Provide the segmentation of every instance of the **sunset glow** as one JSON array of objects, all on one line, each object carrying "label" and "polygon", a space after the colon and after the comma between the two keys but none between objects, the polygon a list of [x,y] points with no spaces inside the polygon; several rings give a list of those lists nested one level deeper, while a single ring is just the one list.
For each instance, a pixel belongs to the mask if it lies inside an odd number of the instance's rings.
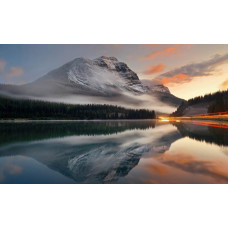
[{"label": "sunset glow", "polygon": [[93,59],[103,55],[110,56],[114,56],[120,60],[128,64],[131,69],[136,72],[139,78],[153,81],[157,83],[161,83],[169,88],[172,94],[183,99],[188,99],[196,96],[227,89],[228,87],[227,79],[228,71],[228,45],[193,45],[189,44],[181,45],[176,44],[136,45],[107,45],[12,45],[0,45],[0,83],[15,84],[21,84],[33,81],[44,75],[48,72],[64,63],[76,58],[83,57]]}]

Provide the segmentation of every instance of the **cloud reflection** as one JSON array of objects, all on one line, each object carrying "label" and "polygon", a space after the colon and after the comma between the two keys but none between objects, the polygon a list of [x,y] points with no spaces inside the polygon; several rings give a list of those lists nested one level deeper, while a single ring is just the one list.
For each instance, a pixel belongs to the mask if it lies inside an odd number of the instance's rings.
[{"label": "cloud reflection", "polygon": [[0,182],[6,181],[5,180],[8,175],[17,175],[21,174],[23,169],[22,168],[22,167],[13,163],[13,158],[7,158],[6,163],[5,161],[2,165],[0,162]]}]

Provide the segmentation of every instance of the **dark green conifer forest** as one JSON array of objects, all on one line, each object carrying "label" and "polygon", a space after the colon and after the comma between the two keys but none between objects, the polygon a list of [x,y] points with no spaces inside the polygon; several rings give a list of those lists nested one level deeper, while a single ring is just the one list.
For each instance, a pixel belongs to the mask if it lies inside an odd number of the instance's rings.
[{"label": "dark green conifer forest", "polygon": [[82,120],[105,119],[155,119],[156,117],[155,112],[150,110],[140,109],[136,110],[132,109],[127,109],[122,107],[110,105],[97,105],[93,104],[83,105],[77,105],[60,103],[40,101],[34,100],[16,99],[2,96],[0,96],[0,119],[61,119]]},{"label": "dark green conifer forest", "polygon": [[203,96],[199,96],[188,100],[189,101],[183,101],[182,103],[175,112],[170,115],[172,116],[181,116],[183,115],[183,111],[189,106],[199,104],[203,104],[207,103],[209,104],[208,109],[208,113],[211,113],[228,111],[228,90],[224,91],[220,91],[213,93],[207,94]]}]

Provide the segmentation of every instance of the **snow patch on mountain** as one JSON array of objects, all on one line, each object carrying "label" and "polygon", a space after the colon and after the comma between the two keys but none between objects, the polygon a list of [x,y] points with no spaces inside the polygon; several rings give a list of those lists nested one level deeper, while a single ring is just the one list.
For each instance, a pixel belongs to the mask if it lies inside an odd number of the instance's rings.
[{"label": "snow patch on mountain", "polygon": [[159,92],[166,93],[170,94],[170,92],[169,88],[163,85],[155,80],[141,80],[142,84],[146,87],[149,88],[147,89],[153,92]]},{"label": "snow patch on mountain", "polygon": [[86,63],[82,65],[75,63],[73,65],[68,72],[68,80],[76,84],[82,85],[90,88],[94,90],[97,90],[101,92],[105,93],[108,88],[113,87],[117,87],[115,88],[121,87],[125,84],[124,80],[121,78],[114,72],[109,71],[106,69],[102,69],[98,66],[93,64],[93,62],[91,63]]},{"label": "snow patch on mountain", "polygon": [[78,85],[82,85],[90,88],[91,89],[96,90],[103,93],[109,92],[109,90],[119,89],[123,91],[128,91],[136,93],[145,93],[147,88],[143,86],[138,77],[125,63],[119,62],[116,58],[112,57],[107,57],[103,56],[92,61],[88,59],[83,58],[75,59],[69,69],[67,73],[69,81]]}]

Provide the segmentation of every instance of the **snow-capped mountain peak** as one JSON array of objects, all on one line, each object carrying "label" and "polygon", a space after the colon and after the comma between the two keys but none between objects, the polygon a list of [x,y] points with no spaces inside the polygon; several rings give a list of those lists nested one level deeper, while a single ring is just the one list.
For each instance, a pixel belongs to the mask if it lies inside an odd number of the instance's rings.
[{"label": "snow-capped mountain peak", "polygon": [[92,60],[87,58],[77,58],[51,71],[42,77],[35,81],[24,85],[18,86],[11,85],[9,86],[0,85],[0,94],[8,94],[14,96],[28,97],[34,99],[41,99],[71,103],[88,103],[115,104],[133,108],[138,108],[143,107],[156,109],[155,106],[157,102],[157,110],[163,110],[162,107],[166,107],[168,104],[168,112],[174,111],[178,105],[182,102],[182,100],[172,95],[168,88],[154,80],[140,80],[137,74],[129,68],[127,64],[114,57],[101,56],[101,57]]},{"label": "snow-capped mountain peak", "polygon": [[120,62],[114,57],[108,57],[102,56],[93,60],[91,60],[82,58],[76,59],[73,61],[67,72],[68,77],[69,81],[77,85],[85,86],[90,88],[90,89],[98,91],[103,94],[108,93],[111,91],[117,90],[130,92],[137,93],[142,93],[146,92],[146,88],[142,84],[139,79],[136,73],[135,73],[124,63]]},{"label": "snow-capped mountain peak", "polygon": [[111,57],[101,56],[101,57],[94,59],[94,63],[102,67],[106,67],[111,70],[115,70],[116,69],[116,65],[118,61],[117,58],[113,57]]}]

